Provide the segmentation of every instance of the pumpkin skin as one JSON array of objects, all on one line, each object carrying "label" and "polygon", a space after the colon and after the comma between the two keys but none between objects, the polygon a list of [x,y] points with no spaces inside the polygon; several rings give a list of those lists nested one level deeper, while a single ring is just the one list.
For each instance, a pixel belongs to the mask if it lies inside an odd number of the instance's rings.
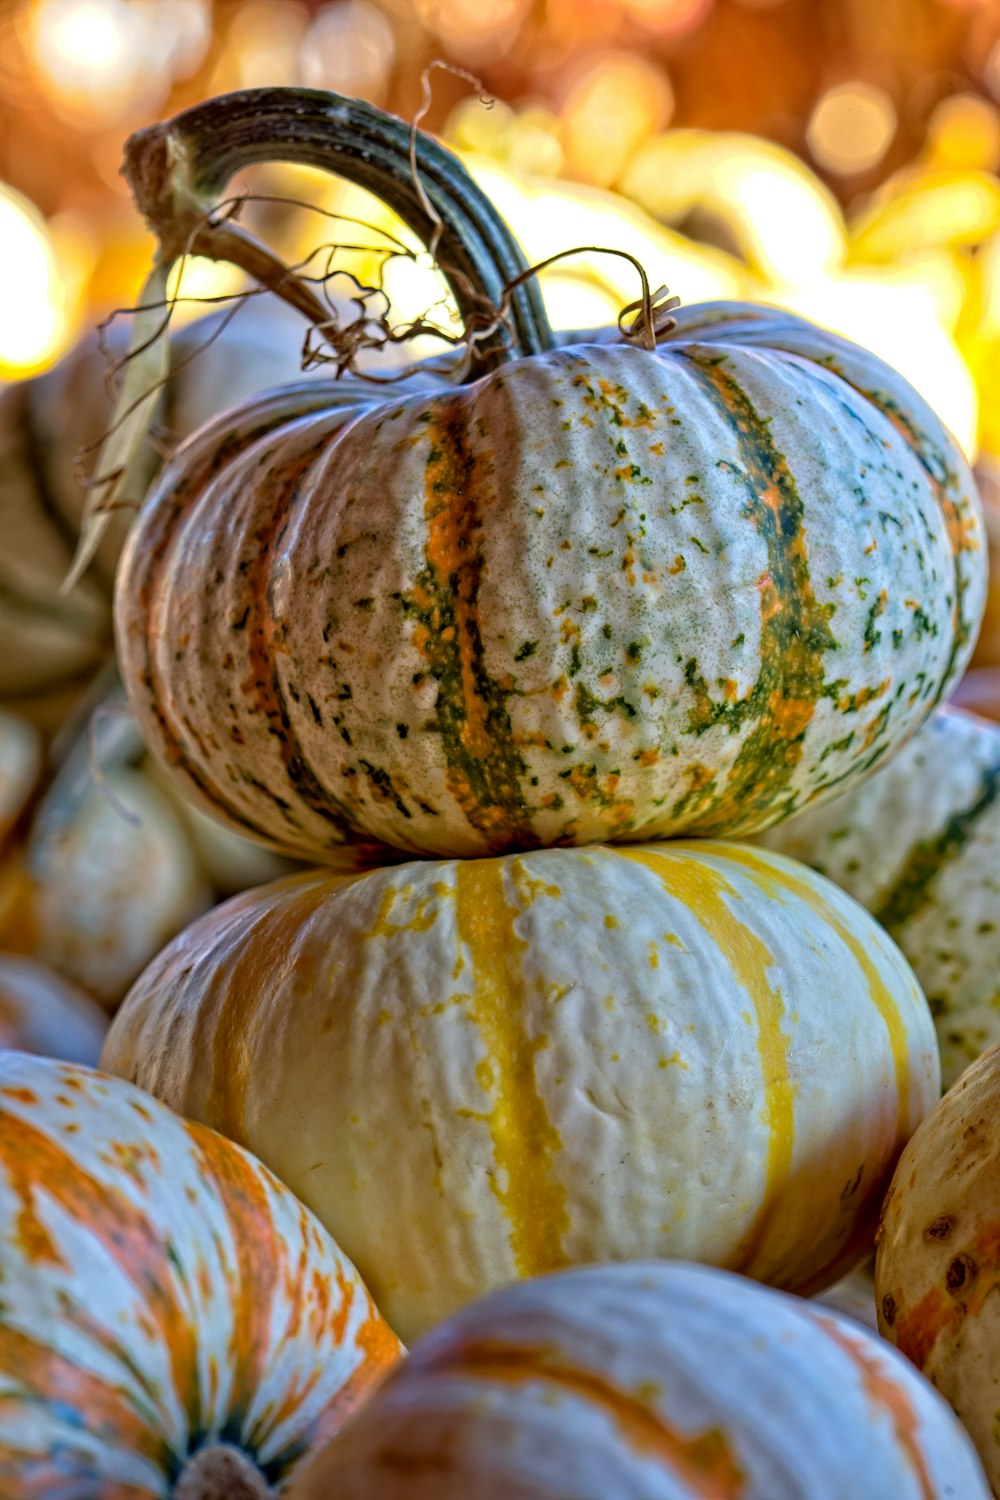
[{"label": "pumpkin skin", "polygon": [[990,1494],[971,1443],[947,1405],[890,1346],[847,1320],[723,1272],[698,1266],[649,1263],[579,1269],[500,1291],[427,1335],[345,1429],[307,1465],[290,1489],[289,1500],[574,1500],[905,1500],[985,1500]]},{"label": "pumpkin skin", "polygon": [[109,1031],[101,1064],[253,1149],[318,1215],[358,1267],[393,1327],[406,1340],[486,1289],[570,1264],[653,1256],[711,1261],[796,1290],[819,1290],[863,1257],[896,1153],[938,1094],[938,1058],[928,1009],[905,961],[864,912],[827,882],[789,861],[738,846],[704,841],[657,846],[548,850],[491,860],[410,863],[347,879],[316,871],[238,897],[199,920],[152,962],[127,996]]},{"label": "pumpkin skin", "polygon": [[399,1344],[376,1312],[356,1272],[308,1212],[253,1158],[211,1132],[183,1121],[137,1089],[88,1070],[12,1052],[0,1055],[0,1264],[5,1292],[0,1312],[0,1366],[5,1392],[0,1419],[0,1495],[26,1500],[85,1495],[113,1500],[181,1494],[188,1455],[221,1442],[240,1448],[275,1486],[292,1472],[306,1450],[331,1435],[399,1352]]},{"label": "pumpkin skin", "polygon": [[780,310],[718,302],[679,310],[676,330],[653,352],[614,343],[564,347],[512,362],[466,386],[365,398],[353,408],[316,386],[269,393],[202,430],[168,465],[132,532],[117,582],[116,632],[123,677],[148,743],[204,806],[281,847],[321,861],[348,841],[373,839],[411,853],[474,856],[539,845],[751,832],[829,795],[904,742],[958,677],[970,653],[986,590],[981,523],[972,477],[954,442],[910,386],[873,356]]},{"label": "pumpkin skin", "polygon": [[976,1445],[995,1494],[1000,1492],[1000,1451],[997,1440],[997,1387],[1000,1380],[1000,1320],[997,1315],[1000,1255],[1000,1051],[995,1045],[967,1069],[919,1128],[902,1155],[885,1202],[876,1259],[876,1299],[880,1331],[926,1375],[954,1407]]},{"label": "pumpkin skin", "polygon": [[26,1051],[92,1066],[97,1064],[107,1025],[107,1017],[86,995],[44,966],[23,956],[0,952],[0,1048]]},{"label": "pumpkin skin", "polygon": [[895,760],[864,784],[834,802],[766,833],[761,843],[810,864],[860,901],[890,933],[914,968],[935,1017],[945,1087],[1000,1034],[1000,728],[953,710],[939,710]]}]

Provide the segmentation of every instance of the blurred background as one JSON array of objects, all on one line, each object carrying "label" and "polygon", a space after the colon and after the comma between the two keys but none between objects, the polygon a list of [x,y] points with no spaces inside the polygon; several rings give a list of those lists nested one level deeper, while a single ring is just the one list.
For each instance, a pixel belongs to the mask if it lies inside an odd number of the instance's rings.
[{"label": "blurred background", "polygon": [[[783,303],[868,344],[903,370],[945,416],[970,455],[1000,453],[1000,34],[999,0],[332,0],[8,0],[0,6],[0,380],[35,373],[54,363],[86,327],[136,296],[153,249],[117,173],[127,132],[214,93],[254,85],[303,82],[363,97],[411,119],[420,103],[422,69],[435,58],[473,70],[496,103],[487,109],[463,79],[438,71],[426,126],[457,148],[498,201],[533,261],[571,243],[623,244],[685,301],[732,295]],[[607,321],[639,293],[632,270],[612,257],[584,257],[563,263],[543,281],[554,323],[567,327]],[[203,266],[190,269],[184,290],[207,296],[230,288],[234,273]],[[419,268],[407,267],[393,294],[418,312],[428,299]],[[336,189],[288,174],[285,191],[331,205]],[[299,251],[311,229],[297,222],[279,231]]]}]

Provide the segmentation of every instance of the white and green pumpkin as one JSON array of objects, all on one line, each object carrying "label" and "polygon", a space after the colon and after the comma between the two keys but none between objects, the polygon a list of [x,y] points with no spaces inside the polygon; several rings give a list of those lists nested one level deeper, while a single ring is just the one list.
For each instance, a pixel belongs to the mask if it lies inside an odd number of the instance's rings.
[{"label": "white and green pumpkin", "polygon": [[934,1013],[941,1053],[943,1082],[947,1088],[968,1063],[1000,1038],[1000,728],[964,713],[942,708],[885,769],[835,801],[767,832],[759,842],[810,864],[866,906],[893,937],[912,964]]},{"label": "white and green pumpkin", "polygon": [[[682,308],[663,335],[558,345],[525,284],[512,294],[510,340],[484,338],[466,384],[426,371],[422,390],[309,385],[269,392],[209,425],[175,455],[138,519],[119,573],[115,626],[124,679],[148,742],[206,808],[284,849],[327,860],[346,842],[379,843],[415,853],[472,856],[542,845],[752,832],[815,802],[869,770],[910,736],[958,677],[971,651],[986,591],[981,520],[974,482],[954,441],[912,387],[873,355],[784,311],[729,302]],[[412,182],[406,128],[368,107],[315,92],[275,89],[225,97],[132,140],[129,168],[139,201],[162,230],[166,205],[204,203],[237,165],[271,155],[329,165],[380,191],[420,230],[429,224]],[[421,175],[443,224],[438,256],[471,327],[524,262],[496,213],[445,151],[421,141]],[[164,169],[162,151],[185,164],[183,181]]]}]

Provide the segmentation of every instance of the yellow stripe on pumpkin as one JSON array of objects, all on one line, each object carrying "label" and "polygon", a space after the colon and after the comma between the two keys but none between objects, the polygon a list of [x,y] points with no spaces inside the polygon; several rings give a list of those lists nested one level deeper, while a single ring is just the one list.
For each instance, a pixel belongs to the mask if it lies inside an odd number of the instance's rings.
[{"label": "yellow stripe on pumpkin", "polygon": [[496,1166],[506,1177],[505,1188],[495,1179],[491,1185],[510,1223],[510,1243],[519,1275],[526,1277],[569,1265],[562,1241],[569,1227],[565,1188],[554,1175],[552,1157],[563,1146],[559,1133],[551,1123],[535,1074],[534,1054],[546,1043],[546,1037],[529,1038],[524,1027],[526,996],[521,961],[528,944],[518,936],[514,924],[519,911],[509,903],[504,882],[503,859],[465,861],[456,865],[456,919],[459,939],[470,955],[473,973],[471,1011],[487,1053],[478,1073],[494,1104],[488,1118]]}]

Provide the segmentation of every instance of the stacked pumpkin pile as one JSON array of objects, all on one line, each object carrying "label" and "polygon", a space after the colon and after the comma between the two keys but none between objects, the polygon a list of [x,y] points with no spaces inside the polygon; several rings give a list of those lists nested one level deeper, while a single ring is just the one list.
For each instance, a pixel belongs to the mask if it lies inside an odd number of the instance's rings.
[{"label": "stacked pumpkin pile", "polygon": [[[972,1074],[942,1106],[934,1022],[913,971],[885,929],[827,878],[777,852],[737,841],[841,794],[905,745],[958,680],[972,649],[985,591],[981,521],[971,476],[951,437],[905,381],[869,354],[788,314],[733,303],[689,307],[668,319],[646,295],[626,331],[557,345],[520,252],[499,217],[447,153],[420,140],[414,181],[408,129],[367,106],[305,91],[259,91],[211,102],[131,142],[127,170],[169,260],[183,248],[260,258],[209,211],[235,170],[273,156],[329,167],[381,194],[433,248],[467,326],[466,380],[425,365],[387,393],[355,379],[274,389],[209,422],[169,461],[131,532],[116,584],[118,662],[145,739],[190,799],[235,829],[321,867],[239,896],[192,924],[143,971],[111,1025],[99,1075],[9,1053],[0,1064],[4,1277],[17,1288],[0,1309],[0,1493],[377,1500],[618,1500],[627,1497],[984,1497],[990,1492],[968,1438],[942,1400],[889,1345],[831,1311],[785,1294],[819,1292],[871,1252],[880,1205],[907,1140],[907,1176],[895,1178],[878,1276],[885,1328],[946,1387],[942,1342],[976,1323],[1000,1272],[991,1223],[989,1076]],[[950,1167],[970,1109],[978,1122],[977,1208]],[[442,1321],[369,1400],[399,1345]]]}]

